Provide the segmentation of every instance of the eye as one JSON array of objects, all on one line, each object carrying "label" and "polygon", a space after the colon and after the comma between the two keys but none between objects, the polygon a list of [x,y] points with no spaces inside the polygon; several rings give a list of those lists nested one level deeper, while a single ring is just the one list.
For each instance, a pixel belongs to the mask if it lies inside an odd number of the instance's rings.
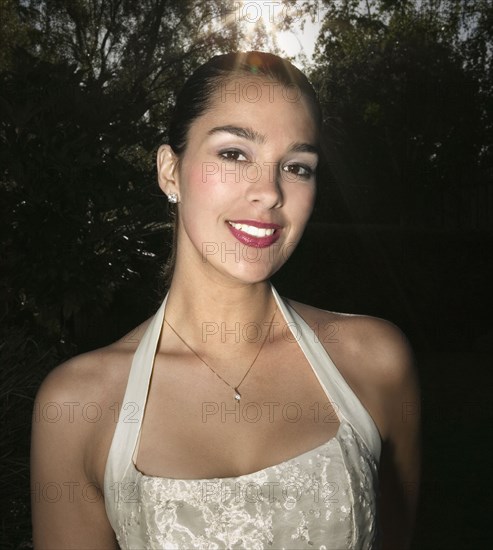
[{"label": "eye", "polygon": [[288,164],[283,167],[283,171],[287,172],[294,175],[294,176],[298,176],[305,179],[308,179],[312,177],[315,171],[309,167],[305,165],[297,164]]},{"label": "eye", "polygon": [[[246,157],[242,151],[234,149],[230,149],[219,152],[219,156],[225,160],[234,161],[247,161]],[[242,158],[239,157],[244,157]]]}]

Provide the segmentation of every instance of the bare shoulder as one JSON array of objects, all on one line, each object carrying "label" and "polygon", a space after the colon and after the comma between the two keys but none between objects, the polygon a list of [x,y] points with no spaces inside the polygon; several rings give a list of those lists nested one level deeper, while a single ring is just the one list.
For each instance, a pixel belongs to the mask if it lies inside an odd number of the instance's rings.
[{"label": "bare shoulder", "polygon": [[411,344],[402,330],[391,321],[370,315],[342,313],[324,310],[289,300],[290,304],[315,332],[338,369],[376,422],[383,439],[389,434],[391,421],[396,415],[400,418],[403,403],[417,400],[418,386],[414,355]]},{"label": "bare shoulder", "polygon": [[[391,374],[398,375],[397,363],[405,370],[405,364],[412,360],[412,349],[408,339],[401,329],[390,321],[370,315],[343,313],[325,310],[291,300],[287,300],[290,304],[305,321],[313,328],[318,330],[330,327],[338,336],[331,339],[325,338],[322,330],[320,340],[324,343],[341,343],[344,347],[345,351],[361,358],[366,357],[370,358],[369,362],[377,368],[382,369],[382,376]],[[401,360],[396,362],[396,358]]]},{"label": "bare shoulder", "polygon": [[101,486],[103,480],[105,463],[124,396],[133,357],[148,320],[110,345],[74,356],[56,367],[45,378],[36,395],[33,418],[33,430],[34,456],[45,449],[55,446],[64,448],[65,461],[63,465],[70,463],[84,469],[86,477]]},{"label": "bare shoulder", "polygon": [[56,367],[47,375],[39,389],[37,398],[74,399],[90,398],[94,401],[100,399],[109,394],[118,393],[118,389],[122,382],[126,381],[130,364],[128,360],[132,358],[149,321],[149,319],[116,341],[106,346],[74,356]]}]

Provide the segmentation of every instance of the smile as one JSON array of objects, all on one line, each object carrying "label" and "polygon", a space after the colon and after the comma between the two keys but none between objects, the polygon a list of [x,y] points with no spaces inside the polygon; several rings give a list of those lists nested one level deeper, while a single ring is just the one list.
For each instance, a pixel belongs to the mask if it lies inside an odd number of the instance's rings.
[{"label": "smile", "polygon": [[256,248],[264,248],[272,245],[279,239],[282,227],[276,224],[253,221],[241,220],[233,222],[228,220],[227,225],[233,236],[244,245]]}]

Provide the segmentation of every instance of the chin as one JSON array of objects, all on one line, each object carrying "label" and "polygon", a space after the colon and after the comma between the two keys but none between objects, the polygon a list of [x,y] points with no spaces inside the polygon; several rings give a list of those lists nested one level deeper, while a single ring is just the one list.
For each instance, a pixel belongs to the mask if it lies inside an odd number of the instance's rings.
[{"label": "chin", "polygon": [[237,266],[236,269],[229,270],[229,275],[237,280],[239,280],[248,284],[253,284],[263,282],[268,280],[283,266],[274,266],[272,265],[261,268],[257,265],[253,270],[251,264],[246,266]]}]

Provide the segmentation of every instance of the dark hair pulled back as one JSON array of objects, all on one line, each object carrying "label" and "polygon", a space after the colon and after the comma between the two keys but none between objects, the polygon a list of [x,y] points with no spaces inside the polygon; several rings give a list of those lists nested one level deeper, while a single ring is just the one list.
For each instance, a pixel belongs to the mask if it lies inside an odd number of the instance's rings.
[{"label": "dark hair pulled back", "polygon": [[209,108],[222,81],[237,76],[250,76],[267,77],[287,87],[296,86],[307,100],[318,129],[321,123],[321,112],[315,92],[305,75],[288,61],[270,53],[253,51],[223,54],[215,56],[198,68],[187,81],[177,98],[170,122],[169,133],[169,144],[177,155],[182,154],[186,148],[188,132],[193,122]]}]

